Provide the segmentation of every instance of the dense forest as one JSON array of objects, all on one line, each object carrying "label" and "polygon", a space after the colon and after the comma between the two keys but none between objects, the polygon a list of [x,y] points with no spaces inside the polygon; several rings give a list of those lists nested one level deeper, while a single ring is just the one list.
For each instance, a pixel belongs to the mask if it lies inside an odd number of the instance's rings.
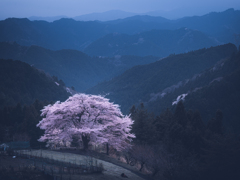
[{"label": "dense forest", "polygon": [[40,109],[41,110],[44,106],[49,104],[51,102],[43,101],[45,102],[36,100],[35,102],[29,105],[26,105],[22,106],[19,102],[17,105],[13,106],[4,106],[6,107],[0,109],[0,142],[23,141],[29,141],[32,148],[38,148],[43,147],[46,145],[43,143],[38,142],[39,137],[44,133],[44,131],[36,127],[36,124],[42,119],[40,115],[41,113]]},{"label": "dense forest", "polygon": [[52,77],[26,63],[20,61],[6,60],[0,59],[0,134],[0,142],[19,141],[30,141],[31,147],[40,146],[41,144],[37,140],[43,132],[43,131],[36,127],[36,125],[41,119],[40,115],[42,107],[58,100],[63,101],[67,99],[71,95],[66,89],[64,82],[60,80],[55,76]]},{"label": "dense forest", "polygon": [[130,111],[132,117],[135,121],[132,131],[136,134],[135,144],[132,150],[125,155],[127,159],[133,158],[138,160],[141,165],[139,170],[141,171],[145,168],[151,169],[154,179],[183,180],[198,180],[207,179],[205,180],[218,179],[224,180],[229,178],[235,180],[239,179],[240,175],[237,167],[239,167],[240,157],[239,153],[240,143],[239,138],[230,133],[225,133],[222,121],[223,119],[223,114],[221,110],[217,110],[215,116],[210,119],[205,124],[202,119],[199,111],[186,110],[181,100],[176,106],[174,112],[168,109],[162,112],[159,116],[155,116],[146,109],[142,103],[137,109],[134,105]]}]

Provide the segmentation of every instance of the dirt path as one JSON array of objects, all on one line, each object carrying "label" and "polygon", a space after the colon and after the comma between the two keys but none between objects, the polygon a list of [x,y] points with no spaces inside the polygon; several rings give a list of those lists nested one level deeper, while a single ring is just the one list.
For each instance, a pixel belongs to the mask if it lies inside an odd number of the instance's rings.
[{"label": "dirt path", "polygon": [[[70,153],[45,150],[33,150],[31,151],[25,151],[22,153],[27,154],[28,154],[32,156],[41,156],[45,158],[48,158],[64,162],[71,163],[79,165],[86,163],[89,159],[90,157],[83,155],[76,154]],[[137,175],[131,171],[125,168],[119,166],[112,163],[101,160],[96,158],[92,158],[93,162],[94,163],[98,163],[96,164],[102,163],[105,170],[103,171],[103,175],[104,177],[99,176],[94,178],[95,177],[90,178],[90,175],[88,179],[105,179],[109,179],[109,178],[106,177],[111,177],[110,179],[127,179],[120,176],[123,173],[128,176],[128,179],[135,180],[143,180],[146,178],[143,178]]]}]

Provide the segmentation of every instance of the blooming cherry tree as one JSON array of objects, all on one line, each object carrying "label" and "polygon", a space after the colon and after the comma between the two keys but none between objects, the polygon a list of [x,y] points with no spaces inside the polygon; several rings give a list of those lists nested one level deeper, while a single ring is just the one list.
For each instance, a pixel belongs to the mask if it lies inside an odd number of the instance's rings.
[{"label": "blooming cherry tree", "polygon": [[41,110],[43,119],[36,125],[45,131],[45,134],[38,140],[43,142],[47,141],[48,146],[49,145],[57,144],[62,145],[69,145],[73,141],[73,137],[78,137],[83,143],[84,149],[87,149],[89,143],[98,144],[107,144],[118,150],[122,150],[131,147],[130,143],[133,137],[134,139],[136,135],[129,133],[132,127],[133,121],[129,116],[125,116],[122,114],[118,105],[112,103],[107,99],[101,96],[81,94],[76,94],[70,97],[64,102],[56,102],[55,104],[46,106]]}]

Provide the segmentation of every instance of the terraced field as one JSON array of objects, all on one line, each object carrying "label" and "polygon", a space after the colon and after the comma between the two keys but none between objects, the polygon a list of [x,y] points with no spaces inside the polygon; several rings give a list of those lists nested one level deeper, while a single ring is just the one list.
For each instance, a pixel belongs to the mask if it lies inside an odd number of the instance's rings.
[{"label": "terraced field", "polygon": [[127,169],[114,164],[109,162],[104,161],[99,159],[77,154],[69,153],[65,153],[47,150],[33,150],[31,151],[23,151],[20,153],[31,155],[29,156],[41,157],[56,160],[62,162],[70,163],[78,165],[82,165],[90,162],[89,159],[91,159],[91,160],[94,165],[98,165],[101,163],[103,166],[104,170],[102,174],[80,175],[75,175],[70,178],[73,179],[77,178],[76,179],[80,178],[82,180],[94,180],[101,179],[108,180],[127,179],[120,176],[123,172],[128,178],[128,179],[135,180],[143,180],[145,179],[137,175],[131,171]]}]

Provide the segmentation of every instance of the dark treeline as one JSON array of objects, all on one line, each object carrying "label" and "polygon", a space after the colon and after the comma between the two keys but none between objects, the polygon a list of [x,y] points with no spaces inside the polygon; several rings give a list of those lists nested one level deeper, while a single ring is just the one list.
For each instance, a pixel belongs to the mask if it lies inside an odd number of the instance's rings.
[{"label": "dark treeline", "polygon": [[31,147],[44,147],[44,144],[42,144],[37,141],[43,133],[43,131],[36,127],[36,126],[41,119],[40,115],[42,107],[48,104],[52,101],[54,102],[58,100],[62,101],[66,99],[70,94],[66,91],[64,82],[60,80],[55,76],[52,77],[41,71],[33,67],[26,63],[19,61],[8,60],[0,59],[0,142],[23,141],[30,141]]},{"label": "dark treeline", "polygon": [[216,115],[205,124],[203,122],[199,111],[186,110],[182,102],[180,101],[173,112],[168,109],[160,114],[159,116],[155,116],[147,111],[142,103],[138,109],[134,106],[130,109],[131,117],[134,119],[133,132],[136,136],[132,150],[125,157],[136,159],[139,163],[141,172],[145,168],[151,171],[154,179],[178,180],[182,179],[186,180],[231,179],[239,179],[240,175],[238,168],[240,165],[240,141],[236,136],[225,133],[222,123],[223,117],[221,110],[217,110]]},{"label": "dark treeline", "polygon": [[41,143],[37,141],[44,132],[44,131],[37,127],[36,126],[39,122],[41,119],[41,115],[40,117],[41,112],[40,110],[46,105],[50,103],[46,102],[44,102],[37,100],[32,104],[30,105],[26,105],[22,106],[19,102],[16,106],[6,106],[2,109],[0,109],[0,142],[22,141],[29,141],[32,148],[37,147],[43,147],[46,145],[43,143]]}]

